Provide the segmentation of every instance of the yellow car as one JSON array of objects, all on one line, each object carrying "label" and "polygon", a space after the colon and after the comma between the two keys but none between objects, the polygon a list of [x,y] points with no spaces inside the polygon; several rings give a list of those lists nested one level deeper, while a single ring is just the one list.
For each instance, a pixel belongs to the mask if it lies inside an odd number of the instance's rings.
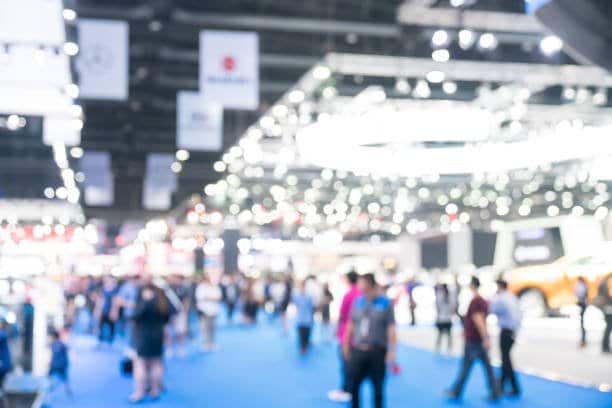
[{"label": "yellow car", "polygon": [[612,255],[587,256],[574,258],[563,257],[552,263],[548,264],[524,267],[518,268],[507,272],[503,275],[508,282],[509,290],[519,297],[520,303],[524,316],[538,317],[550,314],[564,306],[576,304],[577,300],[574,290],[578,277],[584,277],[588,285],[588,300],[592,300],[597,294],[599,284],[603,278],[612,272]]}]

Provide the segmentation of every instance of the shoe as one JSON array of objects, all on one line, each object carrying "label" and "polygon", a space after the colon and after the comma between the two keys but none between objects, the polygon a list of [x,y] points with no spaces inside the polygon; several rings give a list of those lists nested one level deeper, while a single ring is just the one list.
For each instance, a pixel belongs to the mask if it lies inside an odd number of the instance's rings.
[{"label": "shoe", "polygon": [[521,393],[518,391],[511,391],[509,392],[505,392],[504,395],[506,397],[512,398],[516,398],[520,397]]},{"label": "shoe", "polygon": [[490,403],[497,402],[500,400],[500,396],[497,394],[491,394],[486,398],[487,402],[492,402]]},{"label": "shoe", "polygon": [[448,390],[444,392],[444,394],[445,396],[452,400],[457,400],[459,399],[459,395],[453,390]]},{"label": "shoe", "polygon": [[145,397],[146,396],[142,395],[133,394],[129,397],[128,401],[129,399],[130,404],[138,404],[144,401]]},{"label": "shoe", "polygon": [[333,390],[329,392],[328,393],[328,399],[334,402],[343,402],[341,403],[353,401],[352,400],[352,395],[349,393],[342,390]]}]

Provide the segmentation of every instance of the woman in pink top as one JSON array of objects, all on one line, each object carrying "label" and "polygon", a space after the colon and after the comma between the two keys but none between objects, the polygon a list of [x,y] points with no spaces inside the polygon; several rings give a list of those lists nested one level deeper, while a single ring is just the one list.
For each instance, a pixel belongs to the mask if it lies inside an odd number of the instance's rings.
[{"label": "woman in pink top", "polygon": [[341,369],[342,385],[340,389],[331,391],[328,394],[329,399],[335,402],[347,402],[351,401],[350,386],[350,379],[348,373],[348,366],[343,356],[342,350],[342,346],[347,327],[350,321],[351,310],[355,299],[360,296],[360,292],[357,286],[357,281],[358,275],[353,269],[345,276],[350,286],[349,290],[343,298],[340,310],[338,325],[337,336],[340,346],[340,352],[339,350]]}]

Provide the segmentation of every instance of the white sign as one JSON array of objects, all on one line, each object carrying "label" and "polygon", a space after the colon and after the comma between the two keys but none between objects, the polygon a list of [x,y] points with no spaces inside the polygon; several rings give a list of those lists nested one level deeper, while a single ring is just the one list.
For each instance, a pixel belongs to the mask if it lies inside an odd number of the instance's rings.
[{"label": "white sign", "polygon": [[77,68],[79,73],[80,97],[86,99],[123,100],[128,99],[129,73],[128,69],[129,59],[129,26],[125,21],[102,20],[89,20],[85,19],[78,22],[80,50],[77,62]]},{"label": "white sign", "polygon": [[114,202],[114,181],[111,169],[111,158],[110,153],[106,152],[92,151],[86,151],[81,161],[81,169],[85,175],[84,190],[85,203],[90,206],[111,206]]},{"label": "white sign", "polygon": [[223,109],[221,105],[217,103],[207,103],[199,92],[181,91],[177,93],[177,138],[176,142],[178,148],[197,151],[221,151],[223,144]]},{"label": "white sign", "polygon": [[57,142],[60,142],[67,146],[78,146],[81,141],[81,135],[80,126],[82,126],[82,122],[78,119],[68,116],[62,116],[48,115],[43,118],[43,143],[46,145],[52,145]]},{"label": "white sign", "polygon": [[59,0],[0,0],[0,43],[60,46],[65,42],[65,24],[62,15],[63,5],[63,1]]},{"label": "white sign", "polygon": [[145,209],[154,210],[166,210],[170,208],[172,203],[172,193],[177,189],[177,175],[171,171],[171,165],[174,160],[174,155],[162,153],[151,153],[147,156],[146,175],[143,184],[143,205]]},{"label": "white sign", "polygon": [[257,33],[247,32],[217,31],[201,31],[200,36],[200,89],[206,102],[221,103],[224,108],[253,110],[259,108],[259,46]]}]

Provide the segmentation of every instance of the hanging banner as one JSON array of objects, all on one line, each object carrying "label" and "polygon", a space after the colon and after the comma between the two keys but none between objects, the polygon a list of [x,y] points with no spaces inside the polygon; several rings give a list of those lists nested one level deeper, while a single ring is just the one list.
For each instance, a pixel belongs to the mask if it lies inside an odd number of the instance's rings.
[{"label": "hanging banner", "polygon": [[80,50],[77,62],[77,69],[79,73],[80,97],[84,99],[122,100],[128,99],[129,71],[129,25],[123,21],[83,19],[78,22]]},{"label": "hanging banner", "polygon": [[112,206],[114,202],[114,180],[111,169],[111,158],[110,153],[97,151],[86,151],[80,161],[80,167],[85,176],[84,187],[84,195],[85,203],[89,206]]},{"label": "hanging banner", "polygon": [[43,118],[43,143],[50,146],[57,142],[60,142],[67,146],[78,146],[81,142],[81,133],[82,121],[69,116],[49,115]]},{"label": "hanging banner", "polygon": [[205,30],[200,33],[200,90],[206,102],[218,103],[227,109],[241,109],[254,110],[259,107],[259,46],[257,33],[248,32],[214,31]]},{"label": "hanging banner", "polygon": [[147,156],[146,174],[143,183],[143,208],[151,210],[168,210],[172,204],[172,194],[177,188],[177,175],[171,171],[171,165],[175,159],[173,154],[157,153],[152,153]]},{"label": "hanging banner", "polygon": [[206,103],[200,93],[187,91],[179,91],[177,94],[177,138],[176,143],[178,148],[196,151],[221,151],[223,144],[223,109],[221,105],[217,103]]},{"label": "hanging banner", "polygon": [[63,0],[0,0],[0,43],[7,44],[17,44],[62,46],[65,41],[65,23],[62,16]]}]

